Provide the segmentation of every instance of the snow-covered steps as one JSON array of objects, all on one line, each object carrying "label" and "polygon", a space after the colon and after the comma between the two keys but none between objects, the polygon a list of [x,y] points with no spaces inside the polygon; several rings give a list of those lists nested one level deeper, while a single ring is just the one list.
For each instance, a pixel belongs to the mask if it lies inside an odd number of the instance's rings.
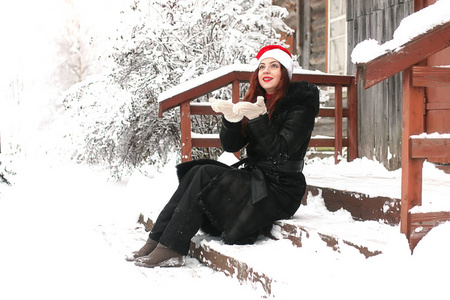
[{"label": "snow-covered steps", "polygon": [[[323,230],[315,228],[311,228],[288,220],[286,221],[279,221],[274,226],[274,231],[278,233],[278,237],[273,236],[274,240],[281,238],[290,240],[292,244],[298,247],[302,247],[302,241],[313,233],[317,234],[325,243],[335,251],[340,252],[341,245],[344,244],[355,248],[363,255],[368,258],[382,253],[380,245],[375,244],[369,239],[367,245],[363,241],[367,239],[367,235],[361,239],[361,237],[357,238],[353,237],[347,238],[337,233],[332,230]],[[352,226],[344,226],[348,228]],[[361,231],[359,227],[357,231]],[[345,229],[350,231],[350,228]]]},{"label": "snow-covered steps", "polygon": [[413,213],[409,212],[409,216],[411,232],[409,233],[410,239],[409,237],[410,248],[414,249],[419,241],[432,229],[437,226],[443,223],[450,221],[450,212],[446,211],[442,211],[438,212],[419,212]]},{"label": "snow-covered steps", "polygon": [[[271,232],[273,238],[261,237],[254,245],[226,245],[220,239],[200,234],[195,236],[192,240],[190,254],[204,264],[231,277],[236,279],[242,284],[250,285],[266,297],[275,298],[287,288],[297,287],[301,280],[302,276],[301,272],[306,264],[313,262],[305,261],[318,251],[324,251],[323,245],[329,246],[327,256],[331,260],[338,260],[350,257],[354,260],[364,260],[380,254],[391,241],[399,237],[398,227],[382,224],[372,221],[363,222],[350,220],[348,224],[336,224],[340,222],[334,222],[334,230],[328,214],[320,219],[327,225],[320,228],[321,232],[306,226],[301,226],[299,220],[290,220],[277,222]],[[366,224],[355,224],[351,222],[360,223]],[[341,233],[343,237],[336,235]],[[342,220],[342,216],[337,217]]]},{"label": "snow-covered steps", "polygon": [[384,250],[388,248],[393,241],[399,240],[400,233],[398,225],[394,226],[387,224],[384,219],[363,221],[358,220],[347,210],[340,208],[333,212],[327,209],[322,192],[314,196],[310,190],[304,202],[308,205],[302,205],[292,219],[277,221],[268,235],[259,239],[254,245],[225,245],[220,239],[202,235],[195,236],[192,241],[190,255],[196,258],[201,262],[215,270],[220,271],[243,282],[248,283],[261,290],[267,295],[274,296],[274,290],[278,290],[288,281],[291,286],[296,276],[284,274],[295,273],[295,268],[300,271],[306,251],[314,252],[323,249],[323,245],[327,245],[331,256],[338,260],[340,255],[350,255],[354,258],[359,257],[365,259],[382,254]]},{"label": "snow-covered steps", "polygon": [[250,253],[255,250],[256,250],[255,245],[237,246],[224,245],[219,239],[197,235],[192,239],[189,255],[215,270],[237,279],[240,283],[249,283],[256,288],[261,290],[266,295],[271,295],[273,278],[262,270],[258,270],[258,268],[235,254],[238,252],[243,253]]}]

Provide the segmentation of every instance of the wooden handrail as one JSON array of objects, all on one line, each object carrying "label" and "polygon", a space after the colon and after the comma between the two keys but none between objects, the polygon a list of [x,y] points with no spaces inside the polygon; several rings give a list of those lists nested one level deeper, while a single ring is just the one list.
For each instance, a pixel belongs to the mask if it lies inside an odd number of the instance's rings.
[{"label": "wooden handrail", "polygon": [[[191,138],[191,115],[219,115],[213,111],[208,103],[200,104],[190,102],[193,100],[228,85],[232,84],[232,101],[235,103],[239,101],[240,83],[249,82],[255,68],[248,65],[231,65],[201,76],[198,78],[182,84],[160,95],[159,100],[159,116],[161,117],[163,112],[179,106],[181,117],[181,153],[183,162],[191,160],[191,153],[192,147],[220,147],[220,141],[216,138],[209,136],[205,138]],[[342,154],[342,147],[348,147],[348,157],[349,162],[357,157],[357,106],[355,77],[347,75],[332,75],[323,73],[295,70],[291,81],[300,81],[305,80],[311,83],[322,86],[335,86],[335,108],[320,108],[319,117],[335,117],[335,138],[312,138],[309,147],[334,147],[335,163],[339,161]],[[343,108],[342,103],[344,86],[347,90],[348,108]],[[347,138],[343,138],[342,134],[343,126],[342,118],[347,118]]]}]

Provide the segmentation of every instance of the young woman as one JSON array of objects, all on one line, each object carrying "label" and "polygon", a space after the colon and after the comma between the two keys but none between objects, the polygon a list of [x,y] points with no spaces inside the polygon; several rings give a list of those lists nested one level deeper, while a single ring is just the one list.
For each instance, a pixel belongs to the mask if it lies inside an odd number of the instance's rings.
[{"label": "young woman", "polygon": [[138,266],[151,267],[162,266],[180,266],[184,264],[184,257],[188,252],[191,238],[201,229],[210,235],[220,235],[226,244],[240,244],[253,243],[264,229],[270,227],[274,221],[291,217],[299,207],[306,188],[305,178],[302,172],[304,159],[319,109],[319,92],[317,87],[307,82],[292,82],[293,60],[287,49],[277,45],[271,45],[262,48],[257,55],[258,67],[253,74],[248,92],[241,102],[234,104],[230,101],[218,100],[211,100],[213,110],[223,114],[220,136],[221,144],[225,151],[235,152],[246,146],[247,158],[241,161],[238,166],[230,166],[211,160],[197,160],[177,165],[179,186],[158,217],[146,243],[140,250],[134,253],[132,258]]}]

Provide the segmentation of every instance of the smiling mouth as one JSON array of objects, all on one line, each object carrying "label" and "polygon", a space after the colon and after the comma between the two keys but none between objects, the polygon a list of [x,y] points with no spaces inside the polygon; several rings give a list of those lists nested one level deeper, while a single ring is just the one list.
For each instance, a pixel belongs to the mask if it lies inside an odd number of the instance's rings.
[{"label": "smiling mouth", "polygon": [[274,78],[268,77],[263,77],[263,81],[266,82],[268,82],[272,80]]}]

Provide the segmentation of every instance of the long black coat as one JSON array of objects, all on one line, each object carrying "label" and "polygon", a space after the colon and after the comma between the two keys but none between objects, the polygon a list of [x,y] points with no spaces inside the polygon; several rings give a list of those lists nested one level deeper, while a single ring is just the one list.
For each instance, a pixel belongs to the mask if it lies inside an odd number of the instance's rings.
[{"label": "long black coat", "polygon": [[[224,241],[230,244],[253,243],[262,230],[277,220],[289,218],[296,212],[299,207],[306,188],[306,182],[301,170],[303,166],[303,159],[306,153],[319,109],[319,91],[317,87],[307,82],[292,82],[288,92],[277,104],[270,120],[267,114],[248,121],[246,135],[242,134],[241,122],[233,123],[223,119],[220,135],[221,144],[225,151],[235,152],[246,146],[247,158],[244,167],[237,168],[233,167],[213,179],[202,191],[199,195],[199,200],[208,218],[202,227],[204,231],[213,234],[221,234]],[[213,161],[204,160],[178,165],[178,175],[180,179],[191,166],[197,164],[208,163],[221,164]]]}]

